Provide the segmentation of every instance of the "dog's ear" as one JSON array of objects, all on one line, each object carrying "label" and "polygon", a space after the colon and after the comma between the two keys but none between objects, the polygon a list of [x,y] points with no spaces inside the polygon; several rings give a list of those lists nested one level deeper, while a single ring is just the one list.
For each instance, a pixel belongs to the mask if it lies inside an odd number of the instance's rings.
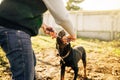
[{"label": "dog's ear", "polygon": [[57,37],[56,40],[57,44],[60,44],[58,45],[62,44],[61,38],[59,37]]},{"label": "dog's ear", "polygon": [[61,38],[66,35],[66,34],[64,30],[61,30],[58,34],[59,37]]}]

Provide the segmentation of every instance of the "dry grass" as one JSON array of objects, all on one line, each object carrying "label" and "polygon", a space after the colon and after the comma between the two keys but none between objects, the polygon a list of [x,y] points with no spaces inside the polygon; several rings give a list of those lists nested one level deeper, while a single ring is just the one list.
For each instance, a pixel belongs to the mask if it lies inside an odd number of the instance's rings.
[{"label": "dry grass", "polygon": [[[86,50],[88,54],[92,52],[93,53],[100,53],[109,54],[111,55],[120,57],[120,40],[107,41],[103,41],[96,39],[90,39],[82,38],[78,38],[75,42],[71,42],[72,46],[80,45],[84,47]],[[43,36],[38,36],[36,37],[32,37],[32,42],[33,46],[32,44],[34,50],[36,54],[47,49],[55,49],[55,45],[56,43],[55,39],[51,39],[51,37]],[[0,48],[0,80],[8,80],[10,79],[9,75],[11,74],[9,70],[9,66],[7,58],[6,58],[4,53]]]},{"label": "dry grass", "polygon": [[[73,45],[71,46],[75,46],[80,45],[84,47],[85,47],[85,48],[88,53],[92,52],[105,53],[110,53],[114,55],[120,56],[120,40],[107,41],[103,41],[96,39],[81,38],[79,38],[75,41],[70,43]],[[40,52],[40,51],[45,49],[48,48],[55,48],[56,40],[55,39],[51,39],[51,37],[41,36],[36,36],[38,37],[33,37],[32,39],[33,47],[35,51],[36,52]]]}]

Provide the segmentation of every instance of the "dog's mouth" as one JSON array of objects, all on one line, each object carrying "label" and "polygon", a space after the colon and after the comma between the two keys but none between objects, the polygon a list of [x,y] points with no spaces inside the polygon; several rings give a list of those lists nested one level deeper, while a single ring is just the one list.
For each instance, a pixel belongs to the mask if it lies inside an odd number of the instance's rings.
[{"label": "dog's mouth", "polygon": [[61,39],[64,45],[68,43],[68,39],[67,36],[63,36]]},{"label": "dog's mouth", "polygon": [[66,36],[62,36],[64,37],[58,37],[59,39],[58,43],[59,41],[60,43],[61,44],[66,45],[70,43],[70,41],[68,37]]}]

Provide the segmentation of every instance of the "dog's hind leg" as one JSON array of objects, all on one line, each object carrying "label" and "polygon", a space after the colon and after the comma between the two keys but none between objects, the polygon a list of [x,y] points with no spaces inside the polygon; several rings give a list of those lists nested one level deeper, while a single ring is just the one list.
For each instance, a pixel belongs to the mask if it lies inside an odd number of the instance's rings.
[{"label": "dog's hind leg", "polygon": [[84,78],[86,78],[86,52],[84,50],[84,53],[82,55],[82,60],[84,68]]},{"label": "dog's hind leg", "polygon": [[65,65],[61,64],[61,79],[59,80],[64,80],[65,70]]}]

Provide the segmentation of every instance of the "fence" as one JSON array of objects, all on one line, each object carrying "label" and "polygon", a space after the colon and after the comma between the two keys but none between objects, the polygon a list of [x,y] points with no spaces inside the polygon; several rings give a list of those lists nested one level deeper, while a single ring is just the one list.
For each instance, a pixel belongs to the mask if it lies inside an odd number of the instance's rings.
[{"label": "fence", "polygon": [[[71,17],[74,25],[75,26],[74,28],[76,32],[78,37],[82,37],[95,38],[103,40],[108,40],[119,39],[120,37],[120,10],[115,10],[113,11],[84,11],[74,12],[70,12]],[[44,16],[44,23],[48,24],[54,27],[55,28],[57,29],[55,30],[59,30],[62,28],[58,27],[60,26],[56,24],[53,18],[50,14],[51,13],[45,13]]]}]

